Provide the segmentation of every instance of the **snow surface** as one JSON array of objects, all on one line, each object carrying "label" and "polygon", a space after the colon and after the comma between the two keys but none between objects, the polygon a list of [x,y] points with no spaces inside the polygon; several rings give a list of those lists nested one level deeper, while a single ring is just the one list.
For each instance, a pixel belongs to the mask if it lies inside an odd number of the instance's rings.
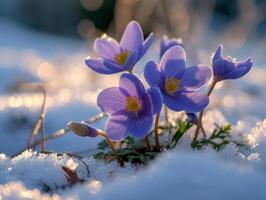
[{"label": "snow surface", "polygon": [[[193,151],[186,145],[191,138],[191,135],[187,135],[175,151],[164,153],[157,159],[146,167],[135,167],[128,164],[122,169],[114,162],[107,164],[88,157],[81,160],[64,155],[59,157],[54,154],[49,155],[43,154],[37,154],[27,150],[23,154],[11,159],[2,154],[0,164],[0,195],[4,199],[38,199],[42,198],[53,199],[158,199],[174,199],[178,198],[185,199],[226,199],[265,199],[266,195],[265,187],[266,179],[266,166],[265,147],[266,120],[260,122],[253,128],[245,134],[250,135],[250,142],[254,145],[251,152],[246,155],[238,150],[235,145],[231,144],[219,153],[209,148],[199,151]],[[42,191],[44,183],[54,190],[68,184],[61,167],[66,166],[74,169],[78,172],[78,176],[87,182],[68,189],[59,189],[51,196],[44,195],[39,191]],[[220,124],[226,123],[224,116],[217,110],[207,112],[206,116],[215,120],[221,119]],[[233,134],[237,135],[243,126],[239,122],[233,129]]]},{"label": "snow surface", "polygon": [[[164,154],[149,166],[144,169],[140,170],[136,173],[120,173],[116,170],[116,175],[120,175],[115,178],[116,179],[105,184],[98,180],[97,174],[94,179],[82,185],[79,185],[71,189],[59,191],[58,195],[49,196],[43,195],[36,189],[27,189],[24,183],[20,182],[10,182],[4,185],[0,186],[0,196],[4,199],[55,199],[115,199],[119,200],[126,199],[178,199],[234,199],[265,199],[266,195],[265,189],[266,179],[265,167],[260,166],[260,163],[253,161],[249,161],[241,159],[236,163],[221,158],[213,153],[206,153],[170,152]],[[103,165],[104,169],[112,170],[108,165]],[[59,163],[51,158],[55,164]],[[48,169],[52,166],[47,165]],[[33,164],[32,163],[25,166],[29,166]],[[37,170],[40,168],[33,168]],[[40,173],[43,174],[41,169]],[[56,176],[60,176],[58,173]]]}]

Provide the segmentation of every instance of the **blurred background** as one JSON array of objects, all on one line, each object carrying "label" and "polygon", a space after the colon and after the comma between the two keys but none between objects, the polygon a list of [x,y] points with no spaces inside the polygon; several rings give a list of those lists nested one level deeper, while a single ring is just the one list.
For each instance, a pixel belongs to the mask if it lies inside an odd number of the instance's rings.
[{"label": "blurred background", "polygon": [[[250,74],[240,81],[234,82],[229,81],[218,87],[210,106],[221,109],[231,123],[236,123],[238,119],[249,118],[251,122],[265,117],[266,109],[264,103],[266,99],[264,92],[266,88],[266,61],[265,57],[266,37],[266,0],[137,0],[37,0],[0,0],[0,151],[11,155],[23,149],[39,112],[42,101],[42,93],[23,88],[20,85],[31,83],[43,83],[47,91],[48,96],[47,103],[48,108],[45,126],[47,136],[55,131],[66,126],[67,122],[71,120],[83,120],[99,112],[94,103],[101,88],[117,84],[118,75],[108,76],[108,81],[106,76],[98,75],[85,66],[84,61],[87,56],[96,56],[92,50],[93,40],[105,33],[119,40],[127,23],[131,20],[136,20],[141,24],[145,37],[151,32],[155,33],[156,39],[153,46],[142,60],[136,65],[136,72],[141,74],[143,66],[150,59],[158,60],[160,37],[165,34],[171,37],[181,38],[188,53],[188,64],[204,63],[210,65],[210,56],[220,42],[225,46],[225,54],[242,59],[251,56],[255,64]],[[97,142],[77,137],[70,133],[47,144],[48,149],[59,151],[81,152],[95,148]],[[95,126],[103,128],[104,120],[96,122]]]}]

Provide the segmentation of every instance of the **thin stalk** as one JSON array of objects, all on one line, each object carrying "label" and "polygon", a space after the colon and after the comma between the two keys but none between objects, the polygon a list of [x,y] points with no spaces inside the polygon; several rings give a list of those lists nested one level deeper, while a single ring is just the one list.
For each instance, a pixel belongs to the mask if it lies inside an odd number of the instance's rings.
[{"label": "thin stalk", "polygon": [[[199,115],[198,121],[197,123],[197,127],[193,138],[192,143],[196,141],[198,137],[200,130],[200,129],[204,130],[202,123],[203,113],[204,115],[204,110],[202,110]],[[211,96],[210,95],[215,87],[216,83],[217,85],[217,81],[215,78],[212,82],[212,83],[207,93],[207,96]],[[204,131],[203,134],[205,133],[206,136],[206,134]]]},{"label": "thin stalk", "polygon": [[[36,141],[37,134],[41,127],[46,113],[46,101],[47,97],[46,92],[43,86],[40,86],[40,88],[43,94],[43,100],[42,104],[41,111],[33,128],[30,136],[28,142],[28,148],[33,144],[31,143],[35,143]],[[44,133],[43,131],[43,137],[41,138],[44,138]],[[43,140],[42,142],[44,142]],[[43,130],[44,132],[44,129]]]},{"label": "thin stalk", "polygon": [[168,126],[169,121],[168,114],[168,109],[165,105],[164,107],[164,111],[165,121],[165,126]]},{"label": "thin stalk", "polygon": [[107,115],[103,112],[99,112],[101,113],[95,114],[94,116],[88,117],[90,118],[86,120],[85,123],[90,124],[102,119]]},{"label": "thin stalk", "polygon": [[[44,138],[45,143],[46,142],[57,138],[62,136],[71,131],[69,128],[65,128],[61,129],[52,134],[51,134],[48,136]],[[90,117],[86,120],[84,122],[88,124],[91,124],[102,119],[106,116],[106,114],[102,112],[101,112],[97,114],[94,114],[96,115]],[[38,141],[36,142],[29,147],[30,148],[31,148],[37,145],[41,144],[41,141]]]},{"label": "thin stalk", "polygon": [[145,138],[146,150],[147,152],[151,152],[151,147],[149,139],[149,135],[146,135]]},{"label": "thin stalk", "polygon": [[204,137],[205,137],[206,139],[207,135],[203,126],[202,127],[202,123],[200,128],[202,132]]},{"label": "thin stalk", "polygon": [[[62,136],[69,132],[71,130],[68,128],[64,128],[66,129],[61,129],[50,135],[46,137],[44,137],[44,142],[50,141],[57,138]],[[105,117],[106,115],[105,113],[101,112],[91,117],[85,121],[86,123],[90,124],[95,122]],[[41,144],[41,140],[38,140],[37,142],[36,138],[33,144],[31,141],[31,144],[24,149],[17,153],[11,156],[14,157],[20,154],[26,150],[27,149],[35,149],[36,146]],[[38,129],[38,127],[34,127],[34,129]]]},{"label": "thin stalk", "polygon": [[[71,130],[68,129],[61,129],[56,132],[44,138],[43,141],[46,142],[56,138],[60,137],[64,135]],[[32,148],[36,146],[36,145],[40,145],[42,141],[43,140],[40,140],[30,146],[29,148]]]},{"label": "thin stalk", "polygon": [[114,154],[117,161],[121,167],[124,167],[124,164],[122,160],[121,160],[119,155],[115,149],[114,144],[103,131],[98,130],[98,135],[103,137],[107,142],[113,153]]},{"label": "thin stalk", "polygon": [[42,118],[41,127],[40,126],[41,138],[41,151],[44,151],[45,149],[45,139],[44,141],[45,137],[45,131],[44,122],[44,118]]},{"label": "thin stalk", "polygon": [[159,139],[159,132],[158,134],[159,128],[159,119],[160,113],[158,113],[155,118],[154,133],[156,148],[157,152],[160,152],[161,150]]}]

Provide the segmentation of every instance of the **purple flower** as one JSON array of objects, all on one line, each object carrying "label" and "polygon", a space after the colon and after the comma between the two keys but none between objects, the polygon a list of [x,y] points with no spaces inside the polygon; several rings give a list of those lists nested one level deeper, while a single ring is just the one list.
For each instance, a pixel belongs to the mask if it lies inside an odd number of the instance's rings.
[{"label": "purple flower", "polygon": [[131,71],[136,63],[141,59],[151,45],[153,40],[153,34],[152,32],[144,42],[143,33],[141,28],[139,24],[135,21],[131,21],[127,26],[119,43],[114,39],[106,36],[96,39],[94,43],[94,49],[96,53],[101,57],[96,59],[87,58],[85,61],[88,66],[95,71],[102,74],[112,74],[124,71]]},{"label": "purple flower", "polygon": [[197,124],[198,118],[196,114],[194,113],[186,113],[187,117],[189,122],[193,124]]},{"label": "purple flower", "polygon": [[161,40],[160,45],[160,58],[162,58],[163,54],[170,48],[177,45],[183,47],[183,44],[181,39],[173,38],[169,39],[167,35],[164,35]]},{"label": "purple flower", "polygon": [[230,57],[222,57],[223,50],[223,46],[221,45],[219,45],[212,59],[213,73],[216,80],[216,81],[220,81],[230,79],[236,79],[240,78],[249,72],[253,64],[250,57],[247,59],[242,61],[236,62],[236,60]]},{"label": "purple flower", "polygon": [[76,122],[72,121],[70,122],[69,122],[67,126],[68,126],[68,128],[78,135],[84,137],[88,136],[89,137],[94,137],[98,136],[98,132],[97,129],[93,128],[86,123],[84,122]]},{"label": "purple flower", "polygon": [[199,92],[198,89],[206,83],[210,79],[211,75],[211,71],[209,67],[205,66],[194,66],[186,68],[185,66],[186,56],[185,50],[179,46],[175,46],[167,50],[163,56],[161,60],[159,66],[152,61],[148,62],[145,67],[144,72],[144,76],[149,85],[152,87],[156,86],[159,87],[163,96],[163,101],[166,106],[171,109],[176,111],[198,112],[202,110],[208,105],[209,101],[208,96]]},{"label": "purple flower", "polygon": [[131,74],[122,74],[120,78],[119,87],[114,87],[108,88],[102,91],[98,96],[97,103],[101,110],[107,114],[109,118],[106,124],[106,133],[110,139],[117,141],[124,138],[130,134],[136,138],[140,138],[146,135],[150,129],[152,125],[153,121],[153,115],[154,115],[160,112],[162,105],[162,98],[159,89],[154,87],[146,90],[140,80],[135,76]]}]

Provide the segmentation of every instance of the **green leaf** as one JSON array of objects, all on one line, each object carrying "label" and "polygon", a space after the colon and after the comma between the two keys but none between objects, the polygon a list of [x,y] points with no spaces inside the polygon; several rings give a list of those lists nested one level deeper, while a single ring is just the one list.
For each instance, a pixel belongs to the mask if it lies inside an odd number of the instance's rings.
[{"label": "green leaf", "polygon": [[101,150],[105,150],[109,148],[108,143],[107,144],[106,140],[102,140],[102,141],[98,143],[98,149]]},{"label": "green leaf", "polygon": [[179,124],[179,126],[172,138],[171,142],[169,143],[171,144],[166,147],[172,149],[174,148],[175,148],[175,147],[184,134],[192,127],[192,124],[188,122],[180,121]]},{"label": "green leaf", "polygon": [[209,138],[204,138],[197,140],[190,144],[193,149],[197,149],[199,150],[203,148],[205,146],[211,146],[214,150],[219,151],[225,148],[228,144],[233,143],[239,147],[244,147],[248,148],[248,145],[243,142],[239,141],[233,141],[230,134],[231,126],[230,124],[227,125],[219,127],[217,124],[216,127],[212,133]]}]

